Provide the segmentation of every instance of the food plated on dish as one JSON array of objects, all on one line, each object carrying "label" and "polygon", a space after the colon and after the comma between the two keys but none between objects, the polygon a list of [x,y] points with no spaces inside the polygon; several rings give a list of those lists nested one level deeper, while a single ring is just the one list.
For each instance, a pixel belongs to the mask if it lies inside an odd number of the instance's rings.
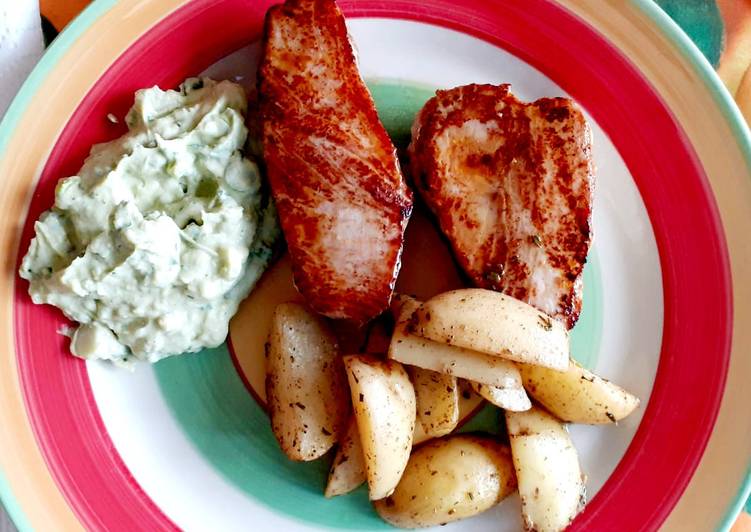
[{"label": "food plated on dish", "polygon": [[421,110],[413,124],[410,157],[413,182],[451,244],[458,261],[475,286],[497,290],[529,303],[572,328],[578,319],[582,303],[582,275],[590,245],[594,174],[590,128],[578,106],[568,98],[544,98],[526,104],[514,96],[510,86],[468,85],[438,92]]},{"label": "food plated on dish", "polygon": [[374,103],[358,71],[343,16],[334,2],[305,0],[272,7],[266,15],[265,35],[259,72],[259,104],[263,130],[263,150],[268,176],[293,267],[296,286],[314,310],[329,317],[366,322],[387,309],[399,267],[404,231],[412,209],[411,194],[400,171],[395,149],[377,115]]},{"label": "food plated on dish", "polygon": [[[584,476],[563,422],[529,399],[543,396],[549,410],[586,423],[615,423],[636,409],[639,399],[571,362],[568,331],[576,322],[582,308],[582,271],[589,250],[594,174],[589,126],[577,105],[567,98],[546,98],[527,105],[514,97],[509,86],[467,85],[437,92],[415,117],[408,153],[411,182],[432,212],[474,288],[444,292],[422,302],[403,294],[392,299],[393,331],[386,354],[337,354],[333,331],[298,304],[277,306],[266,353],[266,390],[273,430],[284,452],[293,460],[315,460],[340,441],[325,492],[329,497],[347,493],[365,482],[378,515],[393,525],[411,528],[442,524],[474,515],[495,505],[519,487],[526,530],[563,530],[585,503]],[[367,322],[387,306],[398,274],[404,228],[411,213],[411,198],[402,180],[394,146],[390,143],[359,73],[342,15],[333,0],[291,0],[267,13],[259,80],[264,155],[290,253],[295,282],[310,309],[331,317]],[[459,424],[458,379],[466,381],[479,395],[505,411],[510,449],[497,437],[451,435]],[[350,395],[341,395],[343,371],[347,376]]]},{"label": "food plated on dish", "polygon": [[[219,345],[226,337],[229,320],[271,260],[280,221],[296,285],[306,304],[284,303],[274,308],[266,350],[266,396],[272,429],[285,455],[296,461],[318,460],[338,444],[325,495],[342,496],[365,482],[377,513],[396,526],[424,527],[469,517],[496,505],[519,486],[525,529],[563,530],[585,502],[584,475],[562,420],[614,424],[637,408],[639,399],[571,361],[568,331],[575,324],[582,307],[582,269],[589,251],[594,174],[589,127],[577,105],[565,98],[541,99],[528,105],[515,98],[509,86],[467,85],[437,92],[415,117],[408,153],[411,182],[432,213],[473,287],[438,293],[423,302],[394,292],[413,199],[393,144],[377,114],[374,102],[360,75],[344,19],[334,0],[292,0],[268,10],[258,80],[258,115],[264,168],[273,202],[267,197],[258,164],[246,157],[245,95],[240,85],[206,78],[187,79],[178,90],[142,89],[126,119],[129,132],[120,139],[94,147],[79,175],[59,181],[53,209],[43,214],[20,270],[36,303],[52,303],[80,324],[71,337],[71,353],[128,365],[132,359],[154,362],[167,356]],[[469,389],[506,412],[507,437],[452,434],[460,423],[459,388]],[[329,320],[342,320],[363,327],[390,307],[392,315],[382,353],[343,353]],[[450,482],[458,473],[465,479],[460,486]]]},{"label": "food plated on dish", "polygon": [[[433,417],[431,409],[419,409],[420,402],[425,403],[430,401],[431,392],[435,398],[439,384],[445,384],[444,389],[452,388],[456,390],[461,390],[459,401],[463,398],[461,396],[467,389],[472,398],[481,397],[485,398],[487,402],[502,406],[506,410],[524,412],[528,405],[540,406],[542,399],[533,397],[531,393],[525,390],[525,383],[528,388],[533,387],[532,380],[534,374],[528,379],[522,372],[523,366],[519,366],[517,362],[506,357],[496,356],[497,354],[478,351],[482,346],[477,340],[475,335],[470,335],[469,339],[462,339],[462,345],[451,345],[444,342],[450,335],[445,330],[453,323],[455,327],[458,322],[448,322],[444,316],[434,325],[424,321],[425,312],[416,312],[423,304],[427,306],[434,305],[433,299],[439,296],[446,298],[456,289],[463,286],[468,287],[479,285],[463,272],[459,277],[459,283],[449,283],[445,286],[431,290],[425,290],[423,285],[407,281],[415,276],[415,263],[419,267],[422,259],[422,267],[426,270],[426,274],[432,275],[435,271],[434,264],[439,264],[434,259],[435,255],[431,252],[426,252],[415,245],[415,230],[421,224],[427,224],[436,235],[443,233],[448,241],[452,244],[452,248],[447,250],[446,258],[452,255],[458,259],[460,254],[459,245],[467,242],[451,242],[448,231],[443,230],[439,222],[440,210],[431,207],[425,199],[414,178],[411,161],[407,156],[408,152],[401,149],[407,145],[397,136],[393,136],[394,128],[386,113],[382,118],[392,136],[395,140],[395,144],[401,148],[399,152],[401,165],[404,170],[402,174],[405,181],[413,191],[415,206],[414,213],[408,222],[406,230],[405,245],[401,259],[405,265],[404,276],[401,271],[395,278],[398,285],[398,294],[406,294],[401,297],[391,297],[394,304],[393,314],[386,314],[367,324],[366,328],[377,332],[368,335],[367,348],[363,342],[362,347],[353,347],[347,344],[346,339],[339,337],[339,329],[341,320],[334,318],[323,318],[319,315],[317,319],[322,319],[324,324],[332,329],[336,338],[339,356],[361,356],[360,353],[379,356],[388,353],[393,338],[392,319],[397,326],[399,322],[395,313],[398,311],[406,314],[401,325],[401,330],[405,337],[412,341],[413,345],[426,345],[430,348],[422,351],[419,359],[413,357],[411,360],[418,361],[425,366],[432,367],[436,369],[420,368],[416,363],[410,364],[406,362],[407,355],[400,356],[404,361],[400,361],[395,358],[391,360],[397,360],[405,370],[412,386],[415,391],[415,431],[412,436],[413,442],[428,437],[423,433],[440,434],[445,438],[454,438],[455,433],[466,419],[466,412],[458,412],[452,407],[457,399],[455,393],[449,393],[437,396],[436,401],[438,416]],[[597,248],[592,251],[591,261],[588,265],[584,277],[585,288],[582,299],[584,312],[581,325],[577,327],[573,334],[574,343],[573,353],[569,352],[579,358],[587,368],[594,368],[595,364],[587,344],[582,344],[582,335],[588,335],[590,331],[598,332],[599,324],[590,329],[592,312],[600,312],[596,309],[602,308],[598,294],[603,293],[608,294],[607,298],[612,297],[611,285],[607,285],[605,292],[600,292],[601,288],[599,284],[600,274],[598,267],[598,259],[602,258],[609,248],[623,246],[622,242],[610,238],[610,231],[607,218],[603,224],[603,204],[607,213],[609,203],[603,203],[603,198],[608,198],[608,189],[612,183],[611,173],[608,171],[598,176],[598,206],[591,211],[596,214],[591,224],[597,234],[598,241]],[[259,298],[255,298],[256,290],[251,293],[251,307],[255,307],[255,311],[250,313],[244,311],[239,318],[234,321],[232,337],[227,347],[222,347],[215,351],[220,360],[226,357],[224,353],[229,352],[236,364],[235,368],[240,371],[243,364],[246,368],[249,363],[253,364],[253,358],[248,356],[249,350],[255,349],[255,344],[244,344],[242,340],[243,335],[235,334],[244,328],[248,328],[259,331],[263,329],[265,334],[269,332],[268,328],[265,324],[270,319],[277,302],[282,303],[293,301],[303,305],[302,308],[315,318],[318,313],[307,300],[310,299],[298,294],[292,297],[292,293],[285,290],[286,297],[274,302],[260,309],[253,303]],[[534,102],[541,97],[564,93],[559,89],[543,84],[538,85],[539,89],[530,90],[530,86],[519,82],[519,78],[511,70],[508,78],[504,77],[505,73],[500,69],[497,76],[487,77],[481,73],[472,76],[454,77],[448,76],[430,81],[432,89],[439,87],[443,90],[451,91],[453,87],[459,90],[467,90],[472,81],[477,81],[493,87],[500,87],[506,80],[513,83],[512,87],[513,93],[518,95],[519,99],[526,102]],[[634,352],[634,364],[639,364],[640,356],[639,350],[633,342],[628,342],[613,352],[612,347],[612,342],[607,339],[613,336],[604,336],[606,343],[600,349],[597,334],[590,336],[592,343],[592,351],[600,354],[600,362],[596,367],[606,375],[615,377],[633,390],[638,390],[640,396],[644,402],[649,396],[649,387],[634,386],[634,381],[630,371],[621,371],[618,366],[623,359],[623,353]],[[505,271],[509,273],[513,262],[512,256],[526,253],[530,251],[540,250],[545,253],[536,256],[524,257],[526,265],[533,264],[543,264],[554,250],[553,246],[547,247],[546,240],[555,241],[555,237],[546,234],[541,230],[530,231],[530,227],[520,223],[515,229],[518,238],[512,233],[508,240],[509,248],[515,249],[517,253],[507,253],[507,258],[500,255],[495,255],[498,263],[502,264]],[[616,457],[612,466],[602,467],[598,464],[593,466],[594,457],[600,455],[601,451],[593,451],[591,447],[581,442],[580,436],[588,428],[573,428],[572,437],[579,451],[579,469],[594,475],[587,484],[591,492],[597,493],[604,480],[612,471],[620,456],[617,450],[615,453]],[[513,513],[516,506],[518,496],[514,496],[505,498],[501,508],[495,509],[478,520],[474,520],[470,523],[461,526],[489,526],[493,519],[503,514],[503,519],[499,521],[499,526],[507,528],[515,526],[517,519],[509,518],[508,514]],[[596,435],[595,440],[601,442],[607,442],[610,438],[623,439],[627,444],[633,431],[632,427],[637,426],[642,415],[640,410],[634,417],[630,418],[618,428],[606,427],[590,431],[586,434]],[[379,113],[388,108],[384,106],[383,92],[378,83],[372,81],[374,73],[385,72],[389,74],[390,70],[373,70],[369,52],[373,47],[363,40],[362,48],[365,52],[361,64],[361,71],[369,80],[368,84],[378,105]],[[210,351],[197,356],[188,356],[159,363],[154,370],[145,367],[137,373],[143,374],[144,370],[147,375],[165,375],[170,368],[174,369],[191,366],[200,359],[205,360],[210,356]],[[85,371],[92,373],[92,381],[98,401],[102,406],[105,420],[112,419],[110,414],[104,406],[106,398],[100,394],[101,386],[101,376],[105,374],[101,368],[106,368],[107,364],[96,363],[84,365],[68,356],[66,364],[88,367]],[[288,470],[282,466],[280,470],[279,479],[288,484],[293,484],[297,482],[305,483],[304,476],[299,478],[296,474],[289,471],[306,471],[319,470],[327,465],[325,460],[317,464],[305,465],[297,464],[288,466],[296,468]],[[368,494],[364,486],[356,496],[341,497],[333,501],[328,501],[321,497],[320,502],[314,502],[312,507],[306,498],[305,508],[314,508],[318,505],[322,508],[326,505],[334,511],[345,506],[353,506],[354,497],[359,497]],[[463,377],[457,372],[451,375],[441,373],[436,377],[444,366],[440,365],[442,359],[434,354],[442,347],[446,347],[455,361],[454,367],[464,368],[463,373],[469,376]],[[234,79],[237,74],[252,76],[256,66],[251,66],[245,71],[240,69],[220,71],[212,69],[201,75],[216,79]],[[489,432],[491,439],[501,444],[507,439],[508,430],[504,420],[498,428]],[[602,156],[602,149],[607,150],[609,145],[601,143],[602,130],[597,131],[597,125],[591,120],[587,119],[593,126],[595,130],[595,139],[597,143],[593,152],[596,158]],[[253,150],[254,155],[256,155],[255,161],[259,163],[261,180],[266,183],[266,176],[265,159],[260,152]],[[263,394],[263,385],[259,388],[253,376],[249,376],[250,385],[258,395],[261,407],[264,405],[264,395],[268,398],[268,394]],[[39,207],[44,206],[48,207],[54,203],[50,200],[48,201],[43,198],[39,200],[35,198],[31,216],[36,217],[40,211]],[[412,302],[413,308],[412,312],[396,308],[398,301],[409,301],[407,294],[416,296]],[[502,195],[507,194],[511,196],[519,192],[506,184],[496,185],[495,190]],[[337,423],[332,423],[333,430],[326,423],[323,427],[328,432],[337,433],[337,437],[328,440],[340,440],[341,429],[336,427],[341,426],[341,420]],[[474,306],[457,307],[457,300],[450,304],[459,314],[470,314]],[[477,198],[482,196],[473,197],[473,193],[477,191],[477,182],[472,187],[468,187],[462,196],[477,202]],[[180,73],[180,79],[184,79],[185,75],[196,75],[204,66],[199,65]],[[482,309],[477,312],[481,315],[486,314],[488,308],[497,308],[492,306],[483,299],[474,299],[474,303],[482,302]],[[65,170],[56,174],[59,176],[72,175],[80,165],[80,161],[75,167],[68,165]],[[569,357],[562,357],[559,349],[555,356],[555,361],[548,363],[556,364],[559,369],[563,367],[562,363]],[[516,373],[510,369],[504,372],[485,370],[486,367],[493,367],[493,365],[516,368]],[[153,80],[139,78],[138,84],[133,83],[130,94],[138,86],[147,87]],[[617,274],[619,268],[613,266],[611,258],[601,263],[607,265],[604,269]],[[357,419],[352,417],[352,412],[347,412],[346,426],[358,426]],[[501,269],[490,265],[493,280],[497,281],[499,276],[502,280]],[[163,81],[159,84],[164,88],[176,86],[177,75],[168,81]],[[485,327],[489,324],[485,321],[473,323],[474,330],[486,332]],[[557,268],[549,262],[548,275],[544,280],[555,278]],[[56,344],[60,346],[55,352],[60,353],[60,349],[67,349],[67,339],[59,337]],[[32,311],[36,313],[41,313],[45,315],[58,315],[48,307]],[[607,314],[605,318],[608,323],[612,323],[609,318],[613,316],[613,307],[607,300]],[[494,376],[495,385],[480,382],[485,374]],[[558,287],[553,283],[542,285],[543,287],[550,286],[554,291],[558,290],[558,295],[566,291],[566,287]],[[235,461],[239,465],[248,460],[253,461],[259,458],[248,455],[247,460],[235,457]],[[117,116],[123,116],[124,107],[112,108],[112,112]],[[503,335],[507,334],[512,325],[508,325],[505,332],[497,333],[495,328],[491,331],[494,335],[501,334],[501,339],[506,339]],[[557,415],[562,416],[568,416],[567,419],[572,421],[577,419],[572,413],[565,413],[561,411]],[[516,356],[516,358],[536,356],[528,347],[527,352]],[[470,423],[465,430],[475,431],[480,430],[487,430]],[[18,294],[26,291],[26,283],[19,281],[18,288]],[[207,433],[213,430],[223,430],[217,422],[216,426],[204,428]],[[133,460],[125,452],[124,457],[129,468],[132,467]],[[333,458],[334,453],[339,453],[338,449],[331,448],[331,451],[326,453],[328,458]],[[358,21],[354,21],[354,33],[360,43],[360,36],[357,32]],[[119,372],[123,377],[118,377],[123,383],[127,382],[128,373]],[[569,92],[576,95],[577,100],[588,103],[586,98],[581,98],[581,93]],[[599,414],[601,418],[608,419],[608,424],[612,424],[607,414],[608,409],[604,412]],[[410,118],[415,118],[419,106],[415,106],[410,113]],[[499,412],[491,407],[487,407],[483,412],[495,412],[497,420]],[[290,255],[288,252],[283,259],[284,264],[291,264]],[[556,406],[549,400],[545,410],[551,411]],[[330,422],[342,418],[341,413],[331,416]],[[344,392],[351,393],[349,382],[343,385]],[[537,323],[542,323],[543,327],[547,327],[547,319],[537,319]],[[477,257],[483,255],[483,251],[470,250],[469,253],[475,253]],[[263,131],[260,127],[256,128],[254,124],[250,124],[251,131]],[[494,205],[495,211],[499,216],[503,214],[498,205]],[[507,234],[500,234],[498,240],[506,242]],[[259,359],[255,359],[255,365],[263,369],[263,364]],[[229,372],[233,377],[238,378],[230,366],[229,370],[225,369],[225,373]],[[145,488],[148,494],[154,493],[153,488],[146,485]],[[630,321],[623,321],[625,329],[631,328]],[[600,434],[605,435],[606,432],[617,436],[606,436],[602,439],[598,439]],[[109,131],[120,133],[122,129],[111,127]],[[524,213],[524,209],[515,207],[514,213]],[[257,448],[254,443],[245,446],[248,450]],[[536,359],[545,362],[546,356],[537,355]],[[505,352],[515,355],[515,350],[504,348]],[[395,94],[389,97],[394,101],[398,101],[399,96]],[[438,199],[445,202],[447,198],[451,198],[451,194],[445,194],[444,198]],[[359,504],[364,507],[363,515],[368,514],[367,505]],[[249,92],[251,99],[251,105],[255,105],[253,93]],[[596,501],[590,508],[598,508],[602,507]],[[118,371],[110,368],[109,375],[115,375]],[[538,381],[547,382],[547,378],[542,378],[538,373]],[[349,403],[353,402],[351,394],[345,397]],[[122,444],[115,440],[118,450],[122,449]],[[28,239],[24,236],[23,246],[25,250]],[[477,366],[478,361],[484,361],[486,366]],[[268,286],[268,282],[264,281],[259,289]],[[108,137],[101,137],[97,140],[111,138],[116,134],[112,134]],[[465,328],[470,324],[465,321],[460,324]],[[401,460],[394,460],[392,465],[397,466]],[[250,492],[251,497],[247,497],[248,501],[256,500]],[[262,453],[265,457],[272,458],[272,454]],[[136,469],[136,478],[143,482]],[[547,312],[543,312],[543,318],[550,317]],[[576,282],[567,278],[570,282],[569,288]],[[238,411],[248,411],[247,405]],[[283,264],[280,262],[272,261],[272,265]],[[643,331],[644,329],[640,327],[631,330]],[[272,184],[268,184],[267,190],[271,191]],[[602,117],[594,115],[601,123]],[[273,266],[274,271],[269,274],[276,273],[277,267]],[[134,378],[136,382],[142,378],[138,376]],[[603,183],[604,181],[605,194],[602,193]],[[270,431],[263,431],[268,433],[268,437],[272,437]],[[526,237],[525,242],[521,242],[521,237]],[[295,401],[301,404],[306,405],[304,401]],[[241,81],[247,88],[249,83]],[[504,262],[506,258],[511,259],[509,263]],[[341,372],[337,378],[341,383]],[[483,259],[481,257],[477,262],[481,264]],[[505,301],[501,308],[507,308]],[[556,369],[548,368],[548,370],[558,372]],[[319,434],[326,436],[322,429]],[[159,507],[162,508],[162,502],[158,501]],[[57,318],[58,323],[62,323],[61,318]],[[377,420],[371,420],[371,424],[375,424]],[[346,441],[344,441],[342,447],[346,447]],[[583,515],[582,519],[586,521],[587,517]],[[420,104],[425,102],[427,98],[422,100]],[[598,160],[598,168],[602,166]],[[306,420],[302,423],[310,425]],[[399,434],[407,433],[409,431],[403,431]],[[431,443],[427,440],[423,445]],[[107,114],[100,114],[103,118]],[[466,373],[468,366],[470,373]],[[415,313],[420,315],[414,318]],[[308,513],[313,510],[304,510]],[[532,369],[545,369],[536,367]],[[55,330],[60,330],[59,325]],[[405,466],[405,471],[410,469]],[[376,515],[370,510],[371,515]],[[442,265],[437,269],[443,269]],[[560,274],[562,278],[566,274]],[[290,283],[290,289],[294,289]],[[616,315],[616,319],[622,319]],[[501,360],[500,364],[495,360]],[[216,389],[222,389],[221,385]],[[349,405],[350,409],[355,405]],[[256,454],[250,451],[250,455]],[[508,276],[507,281],[512,279]],[[657,306],[658,310],[663,307]],[[321,260],[320,264],[326,262]],[[422,431],[423,435],[417,432]],[[291,438],[290,443],[295,439]],[[421,77],[416,74],[416,78]],[[433,316],[431,311],[431,321]],[[429,385],[433,385],[432,390]],[[586,236],[583,240],[590,237]],[[399,367],[392,364],[393,367]],[[359,394],[356,399],[359,400]],[[534,225],[532,228],[537,229]],[[282,457],[281,453],[277,454]],[[241,377],[244,375],[239,373]],[[542,373],[542,377],[546,375]]]}]

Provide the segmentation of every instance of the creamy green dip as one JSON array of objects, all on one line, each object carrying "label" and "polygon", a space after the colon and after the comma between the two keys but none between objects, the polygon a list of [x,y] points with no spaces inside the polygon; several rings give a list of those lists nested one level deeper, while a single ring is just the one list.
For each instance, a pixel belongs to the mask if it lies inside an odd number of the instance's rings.
[{"label": "creamy green dip", "polygon": [[78,175],[60,180],[57,186],[54,206],[35,223],[35,236],[21,265],[20,276],[30,281],[29,292],[34,303],[53,304],[81,325],[73,333],[70,350],[79,357],[105,359],[127,364],[133,358],[153,362],[170,355],[221,345],[227,336],[228,323],[269,262],[279,232],[273,205],[262,190],[258,166],[243,156],[247,133],[243,118],[247,105],[244,89],[232,82],[193,78],[185,81],[178,91],[163,91],[156,87],[138,91],[126,119],[129,132],[117,140],[94,146]]}]

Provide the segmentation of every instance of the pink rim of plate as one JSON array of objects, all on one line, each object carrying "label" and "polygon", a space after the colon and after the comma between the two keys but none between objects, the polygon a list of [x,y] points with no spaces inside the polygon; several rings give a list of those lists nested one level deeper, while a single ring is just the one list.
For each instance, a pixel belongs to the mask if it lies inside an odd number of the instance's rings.
[{"label": "pink rim of plate", "polygon": [[[610,44],[594,30],[556,4],[546,0],[512,1],[450,0],[341,1],[345,14],[351,17],[380,17],[416,20],[460,31],[504,48],[545,73],[582,104],[610,136],[634,177],[652,222],[660,254],[665,302],[663,344],[655,385],[642,422],[626,454],[609,480],[576,520],[573,529],[655,529],[663,522],[681,495],[702,456],[719,407],[729,362],[732,318],[731,280],[724,236],[714,200],[702,168],[682,129],[646,79]],[[67,354],[67,343],[56,333],[64,321],[56,310],[31,304],[25,281],[16,280],[14,322],[19,373],[31,423],[50,470],[74,511],[87,528],[115,530],[163,530],[176,528],[136,483],[111,442],[93,397],[85,364]],[[263,14],[272,1],[195,0],[158,23],[119,57],[85,97],[64,129],[44,168],[23,232],[21,250],[26,251],[36,217],[53,203],[55,181],[78,170],[91,145],[120,135],[124,126],[112,126],[105,118],[108,113],[123,116],[136,89],[156,84],[169,88],[260,36]]]}]

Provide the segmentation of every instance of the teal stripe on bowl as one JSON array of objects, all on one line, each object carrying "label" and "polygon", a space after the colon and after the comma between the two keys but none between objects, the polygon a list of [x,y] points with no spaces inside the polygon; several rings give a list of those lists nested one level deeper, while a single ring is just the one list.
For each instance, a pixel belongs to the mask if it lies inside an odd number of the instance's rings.
[{"label": "teal stripe on bowl", "polygon": [[4,474],[0,471],[0,497],[3,506],[13,523],[19,531],[23,532],[32,531],[33,529],[24,512],[18,503]]},{"label": "teal stripe on bowl", "polygon": [[[367,530],[389,528],[374,514],[364,487],[349,495],[325,500],[323,493],[331,458],[308,463],[295,463],[284,457],[272,432],[267,415],[246,390],[236,371],[226,346],[196,354],[164,360],[155,366],[155,373],[164,398],[185,434],[204,458],[233,486],[266,505],[291,517],[333,528],[352,528]],[[402,80],[379,79],[368,81],[381,118],[396,144],[403,149],[409,140],[410,128],[416,114],[428,98],[434,94],[434,88],[409,83]],[[585,270],[584,295],[586,303],[572,340],[575,352],[582,363],[590,367],[596,363],[602,328],[602,300],[599,261],[593,248]],[[462,431],[480,431],[498,433],[498,408],[487,406],[463,427]]]},{"label": "teal stripe on bowl", "polygon": [[[54,65],[79,36],[114,5],[116,0],[95,0],[75,21],[68,26],[54,42],[22,87],[19,93],[0,124],[0,157],[3,155],[13,131],[27,108],[31,99],[48,73]],[[746,154],[747,160],[751,159],[748,132],[740,115],[732,100],[697,49],[668,17],[652,4],[651,0],[633,0],[666,34],[674,40],[682,52],[695,67],[708,86],[713,92],[717,103],[730,123],[739,142]],[[221,369],[222,375],[234,377],[234,384],[242,385],[236,375],[226,352],[210,353],[208,357],[202,355],[168,360],[157,366],[157,373],[164,371],[173,375],[163,375],[165,381],[169,381],[176,375],[190,373],[190,368],[183,368],[179,370],[162,368],[172,361],[210,359]],[[5,478],[0,473],[0,494],[14,521],[21,530],[31,530],[28,520],[14,498]],[[731,525],[751,490],[751,469],[747,481],[742,487],[735,502],[731,507],[721,527],[726,530]],[[242,392],[252,401],[243,387]],[[199,373],[199,377],[206,377],[206,373]]]},{"label": "teal stripe on bowl", "polygon": [[324,498],[323,493],[327,478],[331,456],[316,461],[304,463],[290,461],[282,452],[271,430],[268,417],[245,388],[235,369],[226,346],[190,355],[168,358],[155,365],[155,373],[164,399],[187,437],[204,458],[231,484],[254,499],[285,515],[329,528],[367,530],[380,530],[391,528],[378,518],[368,500],[367,491],[363,488],[351,494],[330,499]]},{"label": "teal stripe on bowl", "polygon": [[[163,398],[186,436],[205,459],[233,486],[271,508],[291,517],[331,528],[348,528],[360,530],[374,530],[390,528],[373,513],[364,487],[349,495],[328,499],[322,497],[332,456],[308,463],[292,462],[282,453],[270,427],[267,415],[247,391],[234,366],[226,346],[194,354],[166,359],[153,366]],[[602,326],[602,300],[599,264],[593,249],[585,271],[584,297],[587,302],[572,339],[572,346],[580,362],[589,367],[596,365]],[[499,431],[499,410],[491,405],[487,405],[462,428],[461,432],[483,431],[496,435]]]},{"label": "teal stripe on bowl", "polygon": [[595,370],[598,360],[602,335],[603,297],[600,262],[594,245],[590,250],[584,270],[583,289],[583,301],[582,312],[576,325],[571,332],[571,346],[572,356],[581,364],[588,369]]}]

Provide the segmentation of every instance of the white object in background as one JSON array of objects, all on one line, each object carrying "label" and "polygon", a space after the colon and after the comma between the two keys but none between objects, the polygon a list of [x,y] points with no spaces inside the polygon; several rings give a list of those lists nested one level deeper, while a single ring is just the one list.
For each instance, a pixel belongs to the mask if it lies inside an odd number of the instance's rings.
[{"label": "white object in background", "polygon": [[20,87],[43,53],[44,45],[40,21],[39,5],[37,0],[0,0],[0,119],[4,115],[7,108]]},{"label": "white object in background", "polygon": [[[39,5],[37,0],[0,0],[0,120],[4,115],[6,110],[20,87],[43,53],[44,47],[43,37],[41,29]],[[12,532],[16,530],[0,504],[0,532]]]}]

